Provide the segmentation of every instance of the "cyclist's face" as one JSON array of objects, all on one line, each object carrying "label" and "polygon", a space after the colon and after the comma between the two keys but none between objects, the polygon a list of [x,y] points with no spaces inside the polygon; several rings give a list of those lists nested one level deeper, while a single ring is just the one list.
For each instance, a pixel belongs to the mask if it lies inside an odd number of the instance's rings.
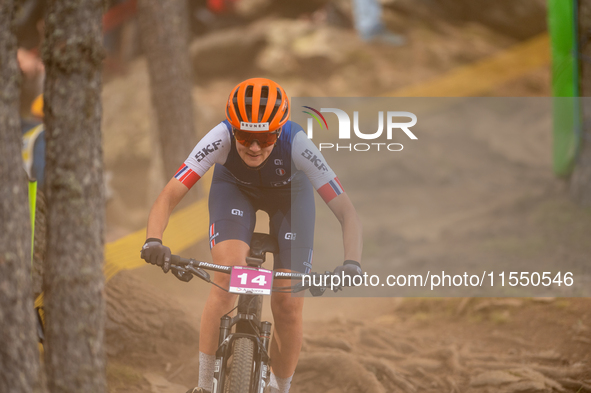
[{"label": "cyclist's face", "polygon": [[255,141],[247,147],[240,143],[236,143],[236,147],[239,155],[246,165],[252,167],[256,167],[262,164],[268,157],[271,153],[275,145],[266,146],[268,147],[261,148],[258,142]]}]

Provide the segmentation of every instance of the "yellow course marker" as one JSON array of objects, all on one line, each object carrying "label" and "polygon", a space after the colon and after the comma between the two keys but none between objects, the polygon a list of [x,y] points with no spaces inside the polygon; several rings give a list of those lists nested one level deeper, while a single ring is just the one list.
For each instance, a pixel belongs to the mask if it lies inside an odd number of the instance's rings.
[{"label": "yellow course marker", "polygon": [[522,76],[530,71],[550,64],[550,42],[548,33],[543,33],[527,41],[516,45],[501,53],[475,63],[457,68],[443,76],[427,82],[393,91],[382,95],[389,97],[463,97],[476,96],[488,92],[502,84]]},{"label": "yellow course marker", "polygon": [[[209,220],[207,198],[204,198],[174,214],[170,218],[165,235],[165,243],[176,254],[207,237]],[[147,264],[140,257],[140,251],[146,237],[146,228],[142,228],[115,241],[106,244],[104,251],[104,274],[107,281],[120,271],[137,268]],[[209,189],[213,171],[210,171],[200,180],[206,193]],[[43,303],[43,293],[36,298],[35,307],[41,307]]]},{"label": "yellow course marker", "polygon": [[[203,199],[174,214],[170,218],[165,237],[165,244],[169,247],[176,253],[180,252],[206,237],[207,237],[208,217],[207,199]],[[118,271],[132,269],[143,266],[147,263],[140,258],[140,251],[146,237],[145,228],[132,233],[118,240],[105,245],[105,277],[107,281],[114,276]]]},{"label": "yellow course marker", "polygon": [[[179,253],[201,240],[207,237],[209,219],[207,197],[171,215],[165,234],[165,243],[175,253]],[[145,261],[140,258],[140,251],[146,237],[146,227],[118,240],[105,245],[105,264],[104,268],[106,281],[110,279],[119,271],[137,268],[145,265]],[[208,171],[201,180],[206,193],[211,183],[212,171]]]}]

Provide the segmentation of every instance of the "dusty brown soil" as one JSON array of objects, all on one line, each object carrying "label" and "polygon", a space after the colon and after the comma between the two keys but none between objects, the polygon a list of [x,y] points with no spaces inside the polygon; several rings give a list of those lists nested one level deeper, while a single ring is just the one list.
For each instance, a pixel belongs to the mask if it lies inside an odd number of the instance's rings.
[{"label": "dusty brown soil", "polygon": [[[587,298],[522,299],[518,298],[353,298],[307,298],[305,312],[305,343],[293,384],[292,392],[591,392],[591,301]],[[392,179],[370,193],[352,190],[350,194],[364,222],[366,268],[388,262],[387,255],[398,255],[396,260],[415,265],[423,260],[440,260],[442,264],[459,259],[481,258],[488,261],[522,259],[547,263],[558,260],[587,265],[591,251],[587,236],[591,233],[591,212],[574,206],[568,199],[566,184],[552,176],[550,160],[551,138],[542,131],[529,135],[482,135],[463,129],[450,138],[466,137],[450,158],[442,153],[448,142],[442,136],[437,147],[426,153],[433,165],[411,170],[403,165],[395,171]],[[319,46],[318,52],[297,55],[297,66],[288,73],[271,74],[292,96],[372,96],[436,77],[459,66],[493,55],[517,42],[516,38],[499,32],[479,22],[452,23],[438,18],[423,7],[411,18],[409,8],[393,8],[385,15],[390,26],[408,37],[409,45],[397,48],[359,43],[353,31],[329,28],[298,21],[293,31],[308,31],[304,43]],[[209,288],[200,282],[182,283],[148,265],[137,270],[120,273],[108,283],[108,374],[111,392],[182,392],[184,387],[195,386],[198,377],[197,344],[200,313]],[[112,172],[114,196],[108,204],[108,240],[114,240],[145,225],[148,209],[162,185],[152,140],[153,133],[145,63],[141,59],[130,65],[126,76],[112,79],[104,88],[104,129],[106,167]],[[223,103],[232,86],[243,78],[242,72],[198,80],[194,92],[201,135],[223,118]],[[544,67],[498,87],[488,96],[549,96],[549,68]],[[403,208],[397,217],[383,217],[372,206],[375,197],[391,198],[393,194]],[[347,51],[345,56],[321,55],[326,37],[333,39],[334,46]],[[210,261],[207,244],[198,244],[183,253]],[[331,254],[334,247],[319,246],[314,255],[319,261]],[[327,209],[319,209],[317,222],[333,220]],[[346,164],[339,178],[358,176]],[[276,56],[292,56],[269,44]],[[489,193],[488,188],[503,191],[503,195]],[[376,187],[372,179],[368,177],[366,187]],[[512,144],[501,143],[510,136]],[[261,68],[251,70],[266,75]],[[479,168],[474,173],[464,168]]]}]

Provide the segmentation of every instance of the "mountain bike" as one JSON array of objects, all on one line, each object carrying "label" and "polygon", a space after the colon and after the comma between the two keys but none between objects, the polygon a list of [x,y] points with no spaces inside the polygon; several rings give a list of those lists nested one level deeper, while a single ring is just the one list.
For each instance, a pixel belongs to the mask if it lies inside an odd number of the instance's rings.
[{"label": "mountain bike", "polygon": [[[304,275],[313,277],[319,273],[304,274],[288,272],[276,272],[262,268],[267,252],[278,253],[279,249],[276,239],[267,234],[254,232],[250,246],[250,256],[246,258],[246,266],[226,266],[184,258],[176,255],[171,255],[171,268],[184,277],[190,274],[219,287],[224,291],[239,294],[237,306],[221,317],[219,340],[216,355],[212,393],[262,393],[268,384],[270,376],[270,364],[269,349],[272,323],[262,320],[262,301],[264,295],[269,295],[273,292],[295,293],[309,289],[313,296],[321,296],[328,287],[312,285],[313,280],[303,280]],[[205,270],[231,274],[229,288],[224,288],[212,282],[209,273]],[[285,279],[300,280],[294,285],[278,287],[273,287],[273,279]],[[228,315],[237,309],[236,315],[232,317]],[[333,274],[326,271],[323,275],[329,276]]]}]

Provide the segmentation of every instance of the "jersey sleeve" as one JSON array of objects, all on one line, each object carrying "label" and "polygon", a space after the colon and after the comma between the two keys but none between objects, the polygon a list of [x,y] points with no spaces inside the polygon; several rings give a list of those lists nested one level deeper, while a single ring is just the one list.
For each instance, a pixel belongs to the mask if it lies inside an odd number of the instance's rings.
[{"label": "jersey sleeve", "polygon": [[323,200],[327,203],[339,195],[344,192],[344,190],[333,170],[329,167],[321,153],[304,132],[298,132],[295,136],[292,143],[292,158],[295,165],[296,169],[301,170],[305,173]]},{"label": "jersey sleeve", "polygon": [[223,121],[211,130],[200,140],[191,153],[177,171],[174,177],[190,189],[207,171],[210,167],[217,163],[224,164],[231,149],[231,143],[229,131]]}]

